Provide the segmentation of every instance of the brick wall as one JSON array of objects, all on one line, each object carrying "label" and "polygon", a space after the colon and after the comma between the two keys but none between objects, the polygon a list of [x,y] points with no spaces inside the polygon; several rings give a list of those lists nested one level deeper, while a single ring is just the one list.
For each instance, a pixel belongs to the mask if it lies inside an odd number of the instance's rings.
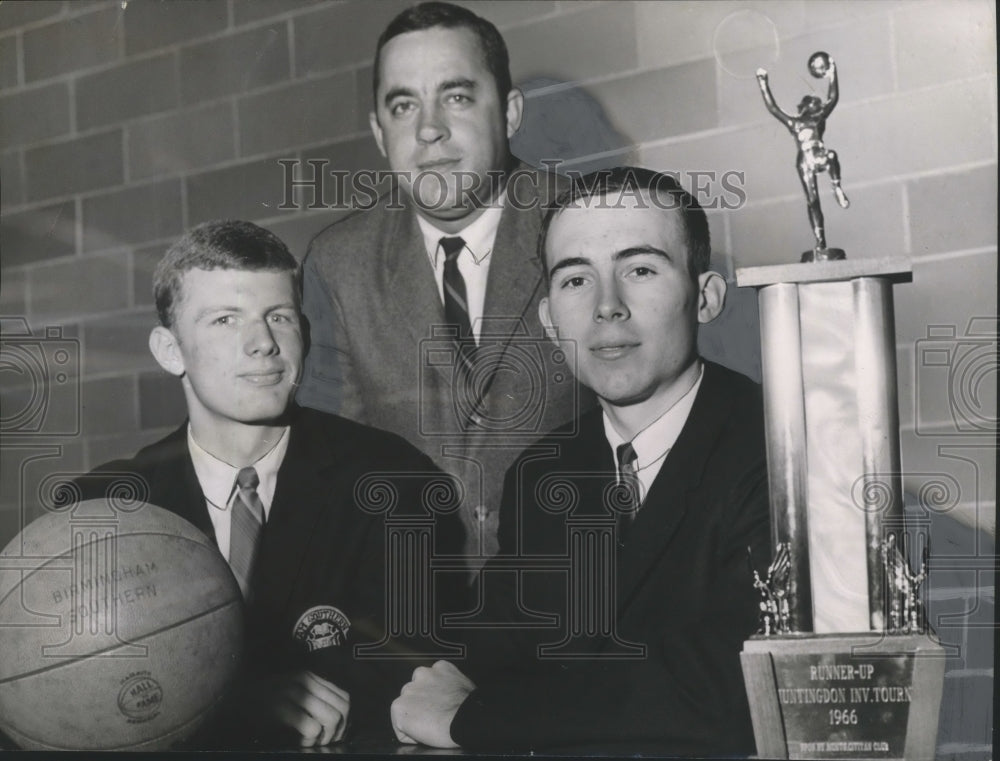
[{"label": "brick wall", "polygon": [[[991,617],[994,592],[981,570],[992,568],[995,502],[997,202],[996,12],[990,2],[571,2],[469,2],[501,27],[510,46],[515,79],[527,88],[527,114],[514,148],[526,159],[560,158],[581,169],[630,161],[658,168],[740,173],[746,203],[710,214],[717,260],[724,267],[791,261],[812,244],[787,132],[764,111],[752,74],[758,65],[768,67],[777,102],[788,110],[817,84],[804,71],[808,54],[824,48],[838,60],[842,100],[828,122],[827,143],[840,154],[851,210],[839,210],[820,177],[829,241],[855,258],[905,254],[913,258],[913,282],[895,288],[906,488],[934,514],[934,537],[946,536],[955,576],[944,566],[931,585],[932,611],[953,611],[944,626],[965,645],[949,662],[940,756],[966,759],[989,756],[993,667]],[[5,436],[0,491],[0,544],[34,513],[44,474],[83,470],[160,437],[184,417],[178,385],[156,367],[145,346],[153,318],[150,291],[151,269],[167,244],[191,224],[218,217],[248,218],[275,230],[300,256],[312,234],[345,212],[306,206],[281,209],[286,183],[277,159],[327,159],[331,168],[383,168],[367,130],[372,54],[376,34],[401,5],[395,2],[293,2],[285,0],[213,0],[209,2],[5,2],[0,5],[0,147],[2,279],[0,305],[7,344],[38,360],[47,384],[3,368],[4,418],[23,413],[22,434]],[[932,363],[950,351],[952,368]],[[752,297],[740,294],[733,301],[741,310]]]}]

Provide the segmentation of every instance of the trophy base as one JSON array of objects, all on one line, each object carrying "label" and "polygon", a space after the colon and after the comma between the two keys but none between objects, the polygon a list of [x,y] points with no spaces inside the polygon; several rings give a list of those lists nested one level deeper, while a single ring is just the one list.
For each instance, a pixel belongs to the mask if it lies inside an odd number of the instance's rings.
[{"label": "trophy base", "polygon": [[873,632],[854,634],[756,636],[744,643],[741,660],[751,711],[758,757],[777,759],[883,759],[930,760],[934,759],[945,662],[944,649],[928,634],[887,634]]},{"label": "trophy base", "polygon": [[801,262],[832,261],[846,260],[846,254],[844,250],[839,248],[817,248],[802,253]]}]

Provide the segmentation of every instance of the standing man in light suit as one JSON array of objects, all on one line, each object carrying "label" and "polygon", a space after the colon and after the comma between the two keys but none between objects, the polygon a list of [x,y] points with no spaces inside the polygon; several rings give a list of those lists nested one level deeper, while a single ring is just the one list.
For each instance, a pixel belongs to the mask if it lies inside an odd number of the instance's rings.
[{"label": "standing man in light suit", "polygon": [[461,480],[465,491],[461,512],[468,565],[474,570],[496,551],[497,514],[503,474],[523,443],[575,416],[580,406],[570,360],[545,341],[536,308],[543,294],[542,273],[533,255],[547,197],[557,189],[555,180],[519,164],[509,153],[509,139],[520,125],[524,95],[512,86],[505,43],[494,25],[461,7],[433,1],[405,10],[389,24],[378,41],[374,69],[375,110],[369,117],[375,140],[397,178],[399,193],[389,192],[375,205],[325,229],[312,241],[305,262],[304,311],[311,327],[311,347],[298,399],[301,404],[337,413],[400,434]]}]

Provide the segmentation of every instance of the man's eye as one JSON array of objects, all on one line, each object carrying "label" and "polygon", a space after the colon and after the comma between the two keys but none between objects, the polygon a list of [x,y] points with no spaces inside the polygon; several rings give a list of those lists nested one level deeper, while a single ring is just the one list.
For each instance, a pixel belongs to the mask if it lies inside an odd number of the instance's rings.
[{"label": "man's eye", "polygon": [[457,104],[462,104],[471,103],[473,99],[465,93],[452,93],[447,96],[447,102]]},{"label": "man's eye", "polygon": [[398,102],[391,105],[389,110],[392,116],[397,117],[407,114],[415,108],[415,105],[411,102]]},{"label": "man's eye", "polygon": [[289,315],[281,313],[272,313],[269,317],[272,322],[280,324],[287,324],[292,322],[292,319]]},{"label": "man's eye", "polygon": [[235,322],[235,315],[223,315],[218,317],[213,320],[213,324],[224,325],[224,326],[233,325]]},{"label": "man's eye", "polygon": [[586,283],[586,279],[582,276],[572,276],[565,279],[562,284],[562,288],[567,289],[573,289],[581,287]]},{"label": "man's eye", "polygon": [[650,267],[641,265],[633,268],[629,274],[634,277],[642,278],[651,276],[656,274],[656,271]]}]

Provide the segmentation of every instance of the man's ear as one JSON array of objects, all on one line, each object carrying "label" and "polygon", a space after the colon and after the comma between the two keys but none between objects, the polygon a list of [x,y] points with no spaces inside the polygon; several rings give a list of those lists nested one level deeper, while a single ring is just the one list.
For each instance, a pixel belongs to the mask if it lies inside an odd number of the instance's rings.
[{"label": "man's ear", "polygon": [[547,337],[554,343],[558,343],[558,329],[552,322],[549,310],[549,301],[547,297],[543,297],[540,301],[538,307],[538,311],[539,319],[545,331]]},{"label": "man's ear", "polygon": [[727,289],[727,282],[718,272],[708,271],[698,277],[699,290],[698,295],[698,323],[707,324],[716,318],[723,311]]},{"label": "man's ear", "polygon": [[185,369],[177,338],[171,330],[162,326],[152,328],[149,338],[149,348],[157,362],[164,370],[178,377],[183,376]]},{"label": "man's ear", "polygon": [[383,157],[387,157],[384,145],[384,137],[383,130],[378,120],[376,112],[374,110],[369,113],[369,124],[379,150]]},{"label": "man's ear", "polygon": [[523,94],[519,89],[515,87],[508,93],[505,113],[506,123],[506,130],[508,139],[512,137],[520,126],[523,116],[524,98]]}]

